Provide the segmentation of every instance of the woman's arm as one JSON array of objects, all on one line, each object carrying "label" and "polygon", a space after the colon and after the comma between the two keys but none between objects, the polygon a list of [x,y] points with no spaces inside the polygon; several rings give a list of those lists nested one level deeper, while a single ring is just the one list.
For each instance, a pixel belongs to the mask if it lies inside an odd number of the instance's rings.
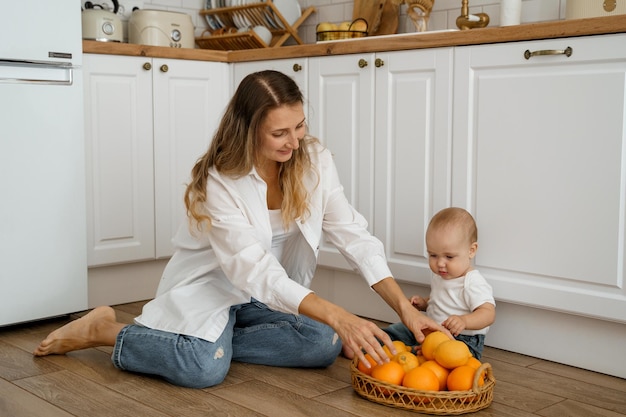
[{"label": "woman's arm", "polygon": [[398,315],[403,323],[412,331],[417,341],[421,343],[426,335],[433,331],[442,331],[452,338],[450,332],[445,328],[437,323],[415,308],[404,294],[402,290],[397,283],[392,277],[388,277],[371,286]]},{"label": "woman's arm", "polygon": [[361,318],[330,302],[318,296],[314,293],[310,293],[301,302],[299,308],[299,312],[311,318],[326,324],[334,329],[343,343],[343,347],[349,349],[362,361],[367,365],[369,363],[365,358],[363,350],[368,353],[380,364],[389,360],[380,343],[381,342],[388,346],[392,353],[395,353],[395,349],[389,337],[384,331],[371,321]]},{"label": "woman's arm", "polygon": [[[352,351],[362,361],[367,365],[368,364],[363,351],[370,354],[378,363],[389,361],[381,346],[381,342],[388,347],[393,354],[397,353],[391,340],[387,334],[373,322],[361,318],[348,312],[344,309],[311,293],[303,299],[299,308],[299,312],[323,323],[327,324],[335,330],[341,339],[344,347]],[[448,331],[414,308],[392,277],[388,277],[374,284],[373,288],[400,317],[405,325],[413,331],[417,340],[421,342],[427,333],[438,330],[442,331],[451,337]]]}]

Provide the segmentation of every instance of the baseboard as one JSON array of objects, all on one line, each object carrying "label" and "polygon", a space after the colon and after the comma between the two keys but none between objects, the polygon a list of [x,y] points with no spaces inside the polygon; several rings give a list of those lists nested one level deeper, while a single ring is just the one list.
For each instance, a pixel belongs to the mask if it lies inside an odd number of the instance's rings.
[{"label": "baseboard", "polygon": [[90,268],[88,272],[88,307],[92,308],[102,305],[114,305],[144,300],[153,298],[167,260],[156,260],[154,261],[142,262]]},{"label": "baseboard", "polygon": [[[486,338],[486,345],[493,347],[606,374],[626,379],[626,362],[622,358],[623,347],[626,343],[626,325],[587,317],[497,301],[497,317]],[[312,288],[320,295],[356,314],[373,319],[389,322],[399,321],[397,316],[367,284],[364,280],[354,273],[323,268],[319,268],[314,279]],[[403,283],[399,283],[407,296],[415,294],[428,295],[429,288]]]}]

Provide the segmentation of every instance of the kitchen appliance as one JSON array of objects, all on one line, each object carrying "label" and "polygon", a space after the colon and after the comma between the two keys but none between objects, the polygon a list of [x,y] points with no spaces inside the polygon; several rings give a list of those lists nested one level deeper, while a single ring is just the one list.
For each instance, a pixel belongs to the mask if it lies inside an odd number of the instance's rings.
[{"label": "kitchen appliance", "polygon": [[565,16],[566,19],[575,19],[626,14],[626,0],[567,0]]},{"label": "kitchen appliance", "polygon": [[87,9],[82,12],[81,20],[82,20],[82,39],[110,42],[123,42],[123,27],[121,19],[119,18],[117,14],[101,9]]},{"label": "kitchen appliance", "polygon": [[190,16],[184,13],[156,10],[151,10],[144,9],[133,11],[128,23],[129,39],[129,43],[157,46],[180,48],[194,48],[195,43],[194,36],[194,27]]},{"label": "kitchen appliance", "polygon": [[85,167],[83,113],[82,45],[80,9],[71,1],[58,2],[34,0],[21,0],[3,4],[3,32],[11,34],[11,40],[0,44],[0,326],[71,313],[87,309],[86,211],[85,206]]}]

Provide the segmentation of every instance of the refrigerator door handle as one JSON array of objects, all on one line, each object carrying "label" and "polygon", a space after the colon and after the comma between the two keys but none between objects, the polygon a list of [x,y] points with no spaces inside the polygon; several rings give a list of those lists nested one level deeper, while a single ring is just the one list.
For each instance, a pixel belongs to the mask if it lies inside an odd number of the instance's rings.
[{"label": "refrigerator door handle", "polygon": [[[4,60],[0,59],[0,83],[14,83],[37,84],[54,85],[71,86],[73,83],[73,71],[74,67],[68,63],[29,61]],[[39,77],[40,70],[53,70],[51,71],[42,71],[49,76]]]}]

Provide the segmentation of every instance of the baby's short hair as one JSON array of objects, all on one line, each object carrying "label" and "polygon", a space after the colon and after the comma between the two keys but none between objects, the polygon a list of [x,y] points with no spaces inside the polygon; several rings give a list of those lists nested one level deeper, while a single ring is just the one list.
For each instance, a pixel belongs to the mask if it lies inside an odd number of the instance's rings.
[{"label": "baby's short hair", "polygon": [[473,216],[465,209],[457,207],[450,207],[441,210],[433,216],[428,226],[428,230],[436,229],[451,226],[456,227],[460,227],[464,229],[468,238],[471,243],[477,242],[477,227]]}]

